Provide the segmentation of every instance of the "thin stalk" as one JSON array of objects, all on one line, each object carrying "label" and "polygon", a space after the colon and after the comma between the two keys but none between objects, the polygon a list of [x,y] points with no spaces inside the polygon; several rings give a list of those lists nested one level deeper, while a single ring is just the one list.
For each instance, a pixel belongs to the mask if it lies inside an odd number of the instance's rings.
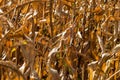
[{"label": "thin stalk", "polygon": [[51,38],[53,35],[53,30],[52,17],[52,13],[53,7],[52,9],[53,4],[53,0],[50,0],[50,9],[49,7],[50,15],[50,22],[51,34]]}]

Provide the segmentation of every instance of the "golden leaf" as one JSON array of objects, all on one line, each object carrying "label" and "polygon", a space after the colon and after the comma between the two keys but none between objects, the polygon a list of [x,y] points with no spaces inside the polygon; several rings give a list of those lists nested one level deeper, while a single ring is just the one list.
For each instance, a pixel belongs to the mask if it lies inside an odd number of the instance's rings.
[{"label": "golden leaf", "polygon": [[103,63],[102,67],[102,71],[105,72],[106,70],[106,63]]},{"label": "golden leaf", "polygon": [[43,76],[47,75],[47,73],[44,69],[43,74]]},{"label": "golden leaf", "polygon": [[23,14],[28,12],[29,6],[29,4],[28,4],[24,6],[23,7],[21,11]]},{"label": "golden leaf", "polygon": [[95,13],[100,13],[102,10],[103,9],[99,6],[98,5],[95,9],[95,10],[92,11]]},{"label": "golden leaf", "polygon": [[88,68],[89,72],[89,76],[88,74],[89,78],[89,80],[93,80],[94,74],[94,70],[93,72],[92,68]]},{"label": "golden leaf", "polygon": [[99,60],[99,56],[97,55],[95,50],[91,52],[93,53],[92,54],[95,59],[95,60]]},{"label": "golden leaf", "polygon": [[10,40],[9,39],[6,43],[7,48],[8,47],[12,47],[12,41]]},{"label": "golden leaf", "polygon": [[25,45],[27,44],[27,41],[25,41],[21,42]]},{"label": "golden leaf", "polygon": [[2,27],[0,27],[0,38],[2,38]]},{"label": "golden leaf", "polygon": [[34,10],[40,9],[38,8],[40,3],[36,2],[34,2],[33,1],[32,6]]},{"label": "golden leaf", "polygon": [[115,20],[114,16],[110,16],[109,18],[109,22],[110,20],[111,22],[114,21],[115,21]]},{"label": "golden leaf", "polygon": [[0,4],[2,1],[4,0],[0,0]]},{"label": "golden leaf", "polygon": [[[46,20],[47,23],[50,23],[50,20],[49,15]],[[52,22],[54,22],[54,18],[52,16]]]},{"label": "golden leaf", "polygon": [[15,50],[16,52],[16,48],[13,48],[11,51],[12,54]]},{"label": "golden leaf", "polygon": [[102,15],[95,15],[94,18],[96,22],[98,22],[102,19]]}]

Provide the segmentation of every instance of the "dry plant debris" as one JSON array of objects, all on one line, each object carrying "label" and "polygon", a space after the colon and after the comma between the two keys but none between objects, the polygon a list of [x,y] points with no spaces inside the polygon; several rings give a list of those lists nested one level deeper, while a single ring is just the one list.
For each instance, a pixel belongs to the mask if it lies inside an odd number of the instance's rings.
[{"label": "dry plant debris", "polygon": [[120,80],[120,0],[0,0],[0,80]]}]

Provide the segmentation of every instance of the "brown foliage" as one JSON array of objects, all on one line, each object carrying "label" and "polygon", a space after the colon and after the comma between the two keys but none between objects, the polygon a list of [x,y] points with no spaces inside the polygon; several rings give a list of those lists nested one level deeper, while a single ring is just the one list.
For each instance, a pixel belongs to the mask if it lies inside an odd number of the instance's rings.
[{"label": "brown foliage", "polygon": [[118,0],[0,0],[0,80],[119,80],[120,78],[120,65],[119,63],[120,55],[120,1]]}]

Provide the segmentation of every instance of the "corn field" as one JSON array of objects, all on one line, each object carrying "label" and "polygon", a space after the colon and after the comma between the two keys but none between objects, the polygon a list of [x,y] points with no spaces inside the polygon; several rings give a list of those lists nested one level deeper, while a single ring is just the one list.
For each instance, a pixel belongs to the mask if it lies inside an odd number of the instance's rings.
[{"label": "corn field", "polygon": [[120,80],[120,0],[0,0],[0,80]]}]

